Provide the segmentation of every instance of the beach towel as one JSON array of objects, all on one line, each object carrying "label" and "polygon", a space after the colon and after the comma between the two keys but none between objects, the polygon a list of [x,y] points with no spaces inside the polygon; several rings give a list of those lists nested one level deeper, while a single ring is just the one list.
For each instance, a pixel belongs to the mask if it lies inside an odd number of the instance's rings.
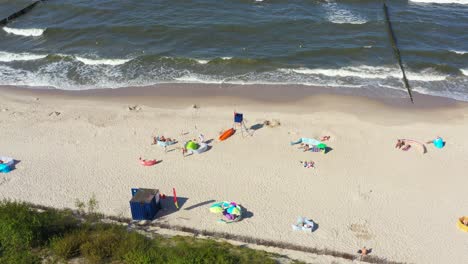
[{"label": "beach towel", "polygon": [[290,145],[301,144],[299,143],[308,144],[310,146],[318,146],[319,144],[323,144],[323,143],[315,139],[311,138],[301,138],[294,142],[291,142]]},{"label": "beach towel", "polygon": [[164,147],[166,147],[174,144],[176,143],[175,139],[174,141],[160,141],[160,138],[158,137],[156,138],[157,144],[158,145]]},{"label": "beach towel", "polygon": [[292,229],[295,231],[306,231],[310,232],[314,231],[315,227],[316,224],[311,220],[304,217],[298,217],[296,224],[294,224],[292,225]]},{"label": "beach towel", "polygon": [[310,147],[308,151],[313,152],[320,152],[323,150],[321,149],[320,148],[316,146],[311,146],[313,147]]}]

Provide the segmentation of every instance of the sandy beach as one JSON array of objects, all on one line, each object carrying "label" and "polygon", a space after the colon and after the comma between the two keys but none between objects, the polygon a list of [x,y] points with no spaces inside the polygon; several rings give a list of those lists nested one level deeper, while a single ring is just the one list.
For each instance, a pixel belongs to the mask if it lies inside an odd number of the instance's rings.
[{"label": "sandy beach", "polygon": [[[468,214],[467,178],[468,164],[468,107],[466,103],[416,95],[416,104],[412,105],[403,99],[391,103],[375,99],[323,93],[313,96],[305,96],[309,91],[305,88],[297,87],[305,94],[284,97],[280,92],[258,93],[249,99],[248,89],[263,88],[247,86],[237,94],[215,87],[198,85],[193,88],[185,85],[171,94],[172,85],[149,93],[149,88],[72,92],[27,90],[0,86],[0,156],[9,156],[19,160],[15,170],[7,174],[0,174],[0,198],[20,200],[60,208],[74,208],[76,199],[87,200],[94,194],[99,203],[99,211],[110,215],[130,217],[129,201],[133,187],[157,188],[169,196],[176,187],[181,207],[179,211],[161,210],[157,220],[202,229],[234,233],[242,235],[352,253],[364,246],[372,249],[372,254],[389,260],[414,263],[468,263],[468,236],[456,228],[457,217]],[[239,202],[246,211],[246,217],[240,222],[228,225],[217,223],[218,216],[208,213],[210,203],[223,200]],[[319,138],[326,135],[331,136],[327,144],[332,148],[327,154],[304,152],[288,143],[302,137]],[[220,131],[233,127],[233,111],[244,112],[247,127],[254,127],[253,136],[242,136],[240,132],[223,142],[217,140]],[[425,142],[441,135],[447,143],[442,150],[428,144],[426,155],[415,144],[406,152],[395,148],[396,139],[402,138]],[[208,152],[184,157],[179,149],[183,142],[197,137],[201,132],[211,143]],[[292,231],[291,226],[299,216],[306,216],[318,223],[318,229],[312,233]],[[150,142],[156,134],[175,138],[180,142],[167,150]],[[152,167],[140,166],[138,157],[163,161]],[[281,125],[273,128],[262,126],[264,120],[279,120]],[[299,161],[314,160],[316,169],[304,168]]]}]

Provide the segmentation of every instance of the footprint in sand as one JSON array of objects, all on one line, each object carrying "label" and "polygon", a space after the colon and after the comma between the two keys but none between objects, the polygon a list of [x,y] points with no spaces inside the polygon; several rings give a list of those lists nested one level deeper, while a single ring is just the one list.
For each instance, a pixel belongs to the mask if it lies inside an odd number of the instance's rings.
[{"label": "footprint in sand", "polygon": [[133,105],[135,106],[128,106],[127,109],[129,111],[139,111],[143,108],[138,105]]},{"label": "footprint in sand", "polygon": [[61,112],[56,111],[52,111],[54,112],[49,113],[49,116],[57,116],[61,115]]},{"label": "footprint in sand", "polygon": [[8,183],[10,179],[6,178],[8,177],[3,177],[1,178],[0,179],[0,186],[2,186],[4,184]]},{"label": "footprint in sand", "polygon": [[361,224],[355,223],[350,225],[348,228],[351,232],[352,231],[356,238],[364,240],[370,240],[373,236],[368,229],[368,225],[367,222],[363,224]]}]

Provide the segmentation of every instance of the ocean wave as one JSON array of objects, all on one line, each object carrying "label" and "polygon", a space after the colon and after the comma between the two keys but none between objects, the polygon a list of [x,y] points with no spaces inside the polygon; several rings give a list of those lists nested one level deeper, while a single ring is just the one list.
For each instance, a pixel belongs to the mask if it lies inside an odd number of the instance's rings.
[{"label": "ocean wave", "polygon": [[200,64],[206,64],[210,61],[209,60],[199,59],[194,59]]},{"label": "ocean wave", "polygon": [[338,24],[364,24],[368,22],[365,18],[358,14],[356,14],[349,10],[348,9],[340,8],[337,3],[333,2],[327,2],[327,4],[325,4],[327,11],[328,20],[333,23]]},{"label": "ocean wave", "polygon": [[47,57],[47,55],[43,55],[27,53],[14,53],[4,52],[0,51],[0,62],[22,61],[36,60],[41,59]]},{"label": "ocean wave", "polygon": [[451,52],[462,55],[467,53],[467,51],[454,50],[450,50],[450,52]]},{"label": "ocean wave", "polygon": [[15,28],[3,27],[3,30],[8,33],[11,34],[22,36],[30,36],[34,37],[41,36],[44,32],[46,29],[33,28],[27,29],[21,29]]},{"label": "ocean wave", "polygon": [[[402,79],[402,74],[399,68],[384,67],[364,66],[360,66],[356,67],[346,67],[335,69],[312,69],[308,68],[288,69],[279,69],[285,72],[290,71],[302,74],[317,75],[322,75],[332,77],[355,77],[363,79],[384,79],[391,78]],[[421,81],[442,81],[448,77],[437,73],[430,69],[426,69],[419,73],[411,72],[406,72],[408,80]]]},{"label": "ocean wave", "polygon": [[409,0],[410,2],[425,3],[429,3],[446,4],[468,4],[468,0]]},{"label": "ocean wave", "polygon": [[109,65],[114,66],[123,64],[131,60],[132,59],[93,59],[76,56],[75,55],[76,60],[88,65]]}]

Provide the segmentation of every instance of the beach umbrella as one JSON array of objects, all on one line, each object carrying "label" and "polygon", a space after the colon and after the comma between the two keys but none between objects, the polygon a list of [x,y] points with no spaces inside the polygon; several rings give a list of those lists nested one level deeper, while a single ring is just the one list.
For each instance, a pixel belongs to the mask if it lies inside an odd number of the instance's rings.
[{"label": "beach umbrella", "polygon": [[238,207],[234,207],[232,211],[231,210],[231,214],[237,215],[241,215],[241,213]]},{"label": "beach umbrella", "polygon": [[211,206],[209,210],[211,211],[209,212],[216,213],[221,213],[223,212],[223,208],[222,207],[218,205],[213,205],[215,206]]}]

